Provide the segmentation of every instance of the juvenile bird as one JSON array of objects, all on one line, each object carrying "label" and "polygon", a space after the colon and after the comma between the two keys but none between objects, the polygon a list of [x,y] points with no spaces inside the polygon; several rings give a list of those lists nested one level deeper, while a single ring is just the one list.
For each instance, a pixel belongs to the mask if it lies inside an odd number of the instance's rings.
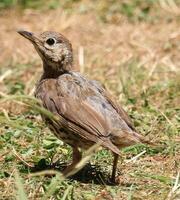
[{"label": "juvenile bird", "polygon": [[118,158],[120,154],[120,149],[138,143],[148,143],[135,129],[129,117],[122,107],[115,102],[104,88],[96,81],[87,79],[87,78],[78,72],[73,71],[73,55],[71,43],[60,33],[48,31],[41,34],[36,34],[22,30],[17,32],[27,39],[33,44],[43,63],[43,73],[36,87],[35,93],[35,97],[41,101],[43,107],[59,117],[58,124],[46,116],[42,116],[52,132],[60,139],[71,146],[73,149],[72,164],[65,169],[64,174],[66,174],[74,168],[77,163],[81,160],[82,156],[79,148],[86,150],[96,143],[100,143],[104,147],[112,151],[114,156],[114,158],[111,178],[114,182],[115,180]]}]

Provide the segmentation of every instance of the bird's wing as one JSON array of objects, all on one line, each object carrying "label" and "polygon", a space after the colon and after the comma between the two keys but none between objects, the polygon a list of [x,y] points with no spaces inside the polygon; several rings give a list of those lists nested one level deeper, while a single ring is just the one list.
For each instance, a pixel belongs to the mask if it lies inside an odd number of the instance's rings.
[{"label": "bird's wing", "polygon": [[93,86],[99,90],[99,91],[106,99],[116,111],[125,122],[132,131],[133,132],[125,131],[127,130],[122,131],[120,130],[116,132],[115,130],[114,135],[118,134],[117,135],[117,139],[119,142],[119,146],[129,146],[131,143],[132,141],[132,144],[140,142],[146,144],[153,145],[151,146],[156,146],[155,144],[148,140],[143,136],[138,133],[135,128],[130,118],[126,112],[119,103],[116,102],[116,101],[105,88],[101,86],[101,84],[97,81],[90,81],[92,86]]},{"label": "bird's wing", "polygon": [[106,99],[116,111],[120,116],[133,131],[136,131],[134,126],[130,118],[127,113],[122,107],[118,102],[117,104],[117,102],[107,90],[103,87],[101,85],[98,81],[91,81],[91,84],[99,90],[100,92]]},{"label": "bird's wing", "polygon": [[[73,86],[73,90],[66,84],[71,84],[69,79],[68,82],[70,83],[65,83],[66,80],[63,81],[64,85],[59,83],[55,80],[48,80],[50,81],[45,81],[40,84],[36,92],[36,97],[41,99],[44,107],[55,114],[59,116],[58,122],[59,128],[63,128],[77,134],[81,137],[96,143],[99,142],[103,146],[109,149],[118,154],[120,154],[119,149],[111,142],[110,137],[108,122],[105,116],[102,115],[102,113],[98,112],[96,108],[89,103],[86,97],[89,95],[93,95],[93,90],[87,86],[87,90],[81,90],[78,85],[74,81]],[[85,84],[83,88],[86,88]]]}]

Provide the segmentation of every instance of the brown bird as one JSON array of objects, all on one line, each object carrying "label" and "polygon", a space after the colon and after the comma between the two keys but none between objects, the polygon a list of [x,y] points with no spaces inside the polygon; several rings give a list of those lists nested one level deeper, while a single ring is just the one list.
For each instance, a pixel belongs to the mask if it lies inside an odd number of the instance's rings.
[{"label": "brown bird", "polygon": [[73,55],[71,43],[60,33],[48,31],[41,34],[40,35],[21,30],[17,32],[28,39],[34,46],[43,62],[43,73],[36,87],[35,96],[37,98],[42,102],[42,106],[60,118],[57,123],[43,115],[42,117],[55,135],[73,148],[73,153],[72,164],[65,169],[64,174],[66,174],[74,168],[77,163],[81,160],[82,156],[78,148],[87,149],[97,143],[113,152],[114,158],[111,180],[115,182],[115,178],[118,159],[120,153],[120,149],[138,143],[148,143],[135,129],[129,117],[122,107],[115,102],[108,93],[97,81],[89,80],[84,76],[78,72],[73,71]]}]

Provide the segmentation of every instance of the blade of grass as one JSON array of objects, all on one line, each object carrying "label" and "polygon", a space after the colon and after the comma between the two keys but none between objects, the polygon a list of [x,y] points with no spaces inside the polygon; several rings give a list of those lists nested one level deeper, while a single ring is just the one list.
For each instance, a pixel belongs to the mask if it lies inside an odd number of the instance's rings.
[{"label": "blade of grass", "polygon": [[59,174],[55,174],[57,175],[53,178],[52,179],[50,184],[46,193],[42,198],[42,200],[48,200],[50,196],[51,197],[53,195],[57,188],[58,184],[60,184],[62,181],[61,176]]},{"label": "blade of grass", "polygon": [[132,200],[133,198],[132,194],[133,192],[133,183],[130,188],[130,190],[128,194],[128,200]]},{"label": "blade of grass", "polygon": [[150,179],[158,180],[163,183],[167,185],[170,185],[172,182],[171,178],[165,176],[153,174],[147,174],[138,172],[134,174],[137,176],[142,177],[152,178]]},{"label": "blade of grass", "polygon": [[13,146],[12,151],[13,155],[14,154],[16,158],[20,160],[22,163],[28,167],[30,167],[30,168],[34,167],[34,165],[26,162],[16,151]]},{"label": "blade of grass", "polygon": [[178,172],[174,185],[170,192],[169,192],[167,200],[169,200],[173,199],[174,194],[175,194],[180,187],[180,182],[179,184],[180,178],[180,172]]},{"label": "blade of grass", "polygon": [[[75,166],[73,170],[69,172],[66,176],[61,175],[60,173],[54,170],[48,170],[36,173],[30,174],[30,178],[32,176],[46,175],[49,174],[56,174],[56,177],[52,179],[51,183],[50,184],[46,193],[42,199],[43,200],[47,200],[53,195],[56,190],[58,184],[59,184],[66,178],[70,176],[75,174],[76,173],[85,166],[85,164],[89,161],[93,154],[97,151],[100,146],[100,143],[98,143],[94,145],[85,152],[85,155],[79,163]],[[64,198],[65,200],[65,196],[66,198],[71,188],[67,189],[64,194]]]},{"label": "blade of grass", "polygon": [[28,200],[27,196],[24,189],[22,181],[17,170],[15,170],[15,181],[17,189],[17,198],[15,199],[20,200]]},{"label": "blade of grass", "polygon": [[132,162],[136,162],[138,158],[142,155],[146,153],[146,150],[143,151],[129,160],[126,161],[126,163]]},{"label": "blade of grass", "polygon": [[74,175],[76,173],[83,168],[88,161],[89,161],[93,154],[97,151],[101,144],[99,143],[101,142],[98,143],[94,145],[85,152],[85,156],[81,159],[79,163],[77,163],[73,170],[69,172],[66,176],[67,177]]},{"label": "blade of grass", "polygon": [[66,200],[67,197],[69,193],[73,188],[72,184],[71,186],[70,184],[65,191],[63,196],[61,200]]},{"label": "blade of grass", "polygon": [[2,93],[0,93],[2,97],[2,99],[0,101],[2,102],[10,100],[17,100],[22,103],[22,102],[29,106],[34,110],[40,113],[45,115],[50,118],[54,120],[57,120],[57,117],[52,113],[46,109],[41,106],[40,105],[40,101],[34,97],[26,95],[2,95]]}]

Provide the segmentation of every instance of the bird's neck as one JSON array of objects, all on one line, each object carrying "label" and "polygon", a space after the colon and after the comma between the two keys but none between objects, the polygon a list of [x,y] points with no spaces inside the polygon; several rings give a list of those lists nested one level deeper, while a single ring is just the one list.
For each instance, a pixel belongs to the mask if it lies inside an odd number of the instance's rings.
[{"label": "bird's neck", "polygon": [[43,79],[52,78],[56,78],[65,73],[67,73],[72,70],[73,66],[72,68],[72,63],[60,64],[61,63],[53,64],[53,65],[48,63],[44,61],[43,62],[43,74],[41,78],[41,80]]}]

